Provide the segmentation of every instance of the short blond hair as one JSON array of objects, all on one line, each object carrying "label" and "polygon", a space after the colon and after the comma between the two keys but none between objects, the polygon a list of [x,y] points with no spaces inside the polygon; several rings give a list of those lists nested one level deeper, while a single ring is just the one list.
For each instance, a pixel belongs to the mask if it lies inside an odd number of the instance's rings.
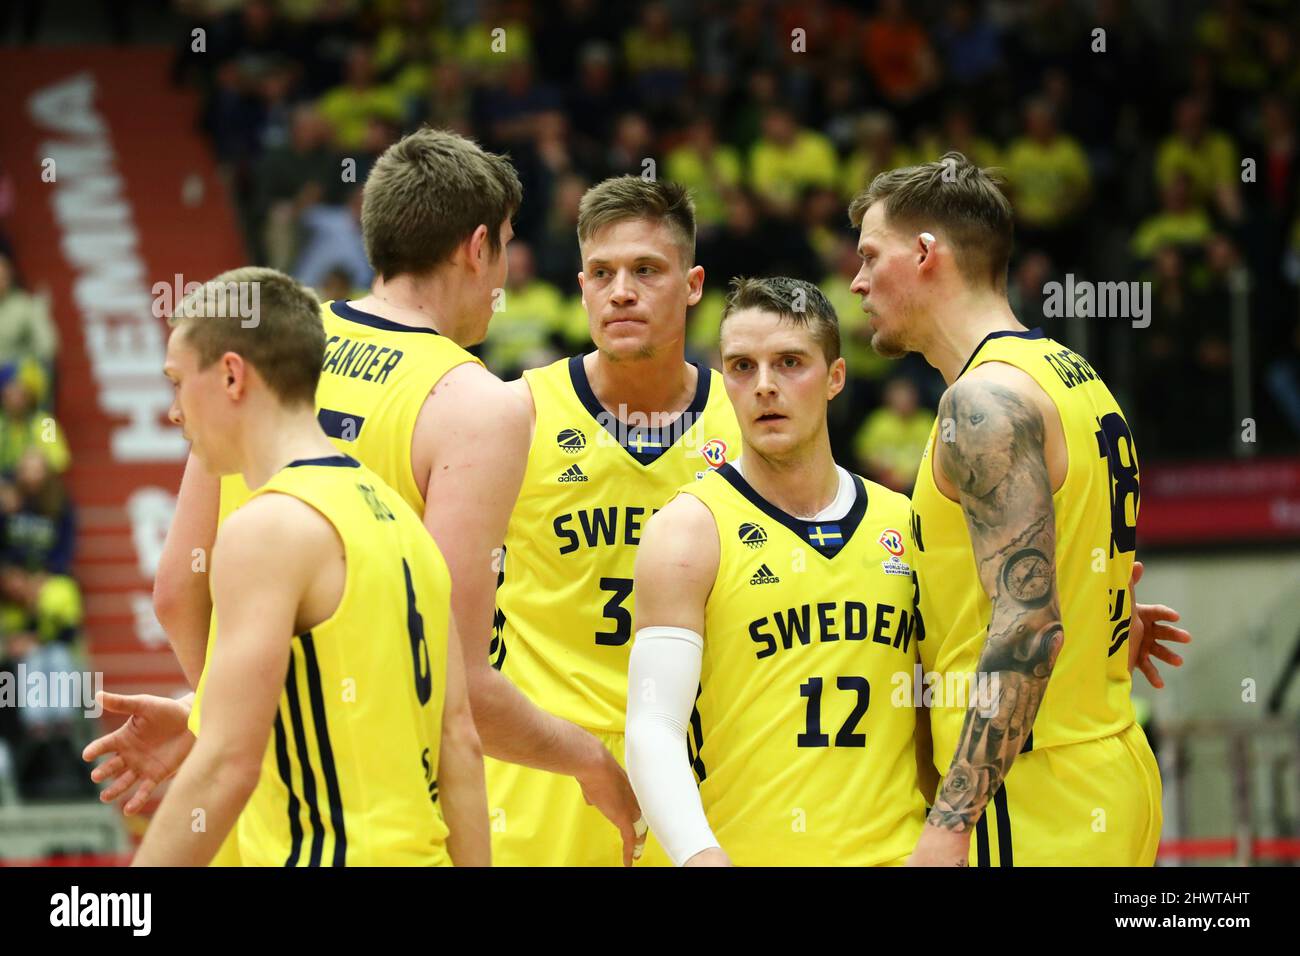
[{"label": "short blond hair", "polygon": [[423,128],[406,136],[388,148],[375,163],[364,186],[361,216],[362,235],[368,259],[375,272],[386,279],[405,274],[424,275],[450,258],[456,247],[470,237],[479,225],[487,225],[489,248],[497,255],[501,249],[499,228],[517,212],[522,200],[522,188],[517,173],[505,157],[489,153],[472,140],[447,130]]},{"label": "short blond hair", "polygon": [[629,220],[645,220],[668,225],[680,249],[683,264],[687,267],[693,266],[695,255],[696,227],[694,203],[685,187],[669,181],[647,180],[633,174],[606,179],[586,191],[580,202],[577,229],[579,244],[583,245],[598,231],[610,225]]},{"label": "short blond hair", "polygon": [[[198,354],[199,368],[206,368],[228,351],[238,354],[251,364],[284,405],[315,404],[315,394],[324,358],[325,339],[320,304],[314,293],[289,276],[267,267],[245,267],[221,273],[184,297],[167,321]],[[256,314],[249,317],[230,307],[232,297],[251,298],[256,305]],[[254,295],[243,296],[245,290]]]},{"label": "short blond hair", "polygon": [[1005,290],[1013,237],[1013,213],[996,171],[980,169],[959,152],[950,151],[937,161],[881,172],[849,205],[849,217],[853,227],[859,227],[869,208],[883,201],[887,224],[902,229],[941,229],[951,243],[958,268],[970,282]]},{"label": "short blond hair", "polygon": [[719,333],[731,315],[742,310],[751,309],[773,313],[792,324],[808,328],[822,350],[829,366],[841,355],[841,342],[838,318],[834,308],[819,287],[808,281],[782,276],[763,278],[736,277],[732,279],[719,326]]}]

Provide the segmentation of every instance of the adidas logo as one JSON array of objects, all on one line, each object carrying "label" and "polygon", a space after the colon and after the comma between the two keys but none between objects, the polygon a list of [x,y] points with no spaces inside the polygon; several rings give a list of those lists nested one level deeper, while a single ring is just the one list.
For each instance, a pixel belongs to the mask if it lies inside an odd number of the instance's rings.
[{"label": "adidas logo", "polygon": [[577,464],[571,466],[559,476],[557,480],[562,483],[571,482],[588,482],[589,478],[581,470]]},{"label": "adidas logo", "polygon": [[764,562],[755,572],[750,580],[750,585],[758,585],[779,583],[780,580]]}]

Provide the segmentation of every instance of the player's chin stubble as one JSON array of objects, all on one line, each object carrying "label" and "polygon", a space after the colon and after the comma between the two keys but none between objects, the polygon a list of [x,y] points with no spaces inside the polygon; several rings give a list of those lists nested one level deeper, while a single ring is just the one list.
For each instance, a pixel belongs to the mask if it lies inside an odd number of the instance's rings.
[{"label": "player's chin stubble", "polygon": [[875,352],[886,359],[898,359],[903,357],[910,351],[899,338],[891,336],[882,331],[875,331],[872,336],[871,344]]},{"label": "player's chin stubble", "polygon": [[646,360],[656,357],[657,351],[653,346],[643,345],[630,352],[619,352],[607,347],[598,349],[606,360],[615,363],[626,361],[637,361]]}]

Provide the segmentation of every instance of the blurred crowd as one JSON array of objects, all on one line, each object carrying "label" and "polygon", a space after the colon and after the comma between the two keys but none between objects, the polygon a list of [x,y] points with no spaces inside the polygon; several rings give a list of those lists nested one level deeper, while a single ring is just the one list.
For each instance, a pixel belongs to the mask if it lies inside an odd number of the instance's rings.
[{"label": "blurred crowd", "polygon": [[[827,0],[712,2],[360,0],[182,0],[175,5],[187,20],[176,76],[203,91],[205,127],[232,183],[255,260],[291,272],[327,296],[345,296],[370,282],[358,224],[360,187],[374,158],[402,133],[425,123],[455,129],[512,158],[525,185],[503,310],[495,319],[482,354],[505,377],[588,344],[575,276],[580,265],[574,233],[579,199],[586,187],[608,175],[630,173],[676,179],[693,190],[699,221],[698,260],[706,269],[706,296],[690,317],[689,340],[697,358],[710,358],[726,282],[735,275],[786,273],[819,282],[839,310],[852,383],[831,424],[838,454],[906,489],[908,469],[869,451],[904,436],[923,436],[941,383],[916,360],[888,364],[871,353],[865,316],[847,286],[858,265],[845,205],[877,172],[960,149],[981,165],[1001,168],[1019,220],[1009,293],[1022,320],[1085,350],[1127,404],[1144,457],[1228,456],[1240,450],[1241,431],[1231,398],[1235,380],[1247,381],[1261,445],[1291,451],[1300,439],[1300,253],[1295,115],[1300,89],[1297,12],[1286,0],[1185,3],[1052,0],[838,3]],[[1078,321],[1043,316],[1044,286],[1069,276],[1096,281],[1150,281],[1151,324],[1140,331],[1115,318]],[[1232,316],[1243,305],[1246,336],[1234,335]],[[205,48],[194,50],[194,29],[204,29]]]},{"label": "blurred crowd", "polygon": [[44,297],[27,292],[18,285],[11,251],[0,233],[0,680],[8,681],[7,706],[0,707],[0,798],[52,798],[86,793],[85,774],[78,766],[79,706],[70,701],[42,701],[56,706],[11,706],[20,694],[35,700],[37,682],[47,687],[50,675],[83,671],[82,596],[72,573],[76,516],[62,479],[71,459],[61,426],[53,415],[53,380],[60,343]]}]

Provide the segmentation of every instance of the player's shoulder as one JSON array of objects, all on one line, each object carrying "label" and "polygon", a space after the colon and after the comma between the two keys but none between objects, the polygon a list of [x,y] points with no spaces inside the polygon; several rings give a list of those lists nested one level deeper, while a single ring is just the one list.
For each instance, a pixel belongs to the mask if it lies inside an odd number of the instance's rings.
[{"label": "player's shoulder", "polygon": [[652,516],[645,526],[639,547],[636,562],[638,579],[680,581],[685,579],[709,581],[716,575],[720,560],[720,544],[716,521],[712,512],[705,503],[693,495],[682,491]]},{"label": "player's shoulder", "polygon": [[527,423],[529,410],[516,389],[476,362],[467,362],[450,369],[439,379],[432,389],[420,414],[421,419],[436,419],[440,428],[452,423],[471,424],[478,428],[493,428],[506,429]]},{"label": "player's shoulder", "polygon": [[639,549],[647,558],[666,565],[686,568],[698,566],[716,565],[719,543],[717,523],[713,512],[701,498],[683,489],[646,522]]},{"label": "player's shoulder", "polygon": [[272,490],[255,496],[231,513],[219,527],[213,552],[240,564],[258,565],[281,562],[285,555],[319,553],[340,539],[333,522],[314,505],[286,491]]},{"label": "player's shoulder", "polygon": [[953,419],[960,433],[962,424],[979,425],[991,414],[1023,414],[1034,408],[1041,412],[1054,404],[1042,385],[1027,371],[1008,362],[992,360],[982,363],[963,374],[944,392],[939,404],[939,420]]},{"label": "player's shoulder", "polygon": [[705,533],[716,534],[716,521],[712,511],[699,495],[692,493],[705,478],[686,486],[650,519],[661,535],[669,534],[695,538]]},{"label": "player's shoulder", "polygon": [[945,392],[986,390],[990,385],[1000,385],[1007,388],[1018,389],[1028,386],[1038,387],[1032,375],[1020,367],[1009,362],[993,359],[981,363],[970,369],[958,378]]}]

